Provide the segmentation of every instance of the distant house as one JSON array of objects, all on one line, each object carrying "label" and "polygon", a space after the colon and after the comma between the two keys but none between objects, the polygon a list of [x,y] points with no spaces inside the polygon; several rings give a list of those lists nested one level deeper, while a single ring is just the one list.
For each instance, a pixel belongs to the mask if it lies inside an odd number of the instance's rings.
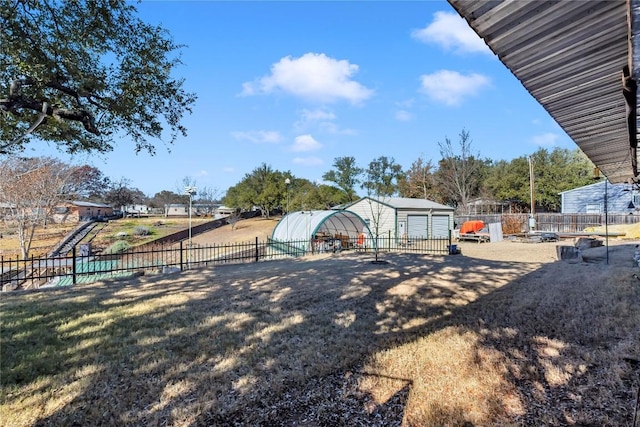
[{"label": "distant house", "polygon": [[123,206],[123,211],[126,216],[138,216],[136,217],[144,216],[148,216],[151,212],[151,208],[144,204],[132,204],[130,205]]},{"label": "distant house", "polygon": [[600,214],[605,212],[605,186],[606,184],[607,206],[608,213],[617,213],[634,214],[640,210],[640,192],[631,185],[627,184],[613,184],[603,181],[566,191],[560,193],[561,199],[561,213],[566,214]]},{"label": "distant house", "polygon": [[165,217],[188,217],[188,205],[182,204],[166,204],[164,212]]},{"label": "distant house", "polygon": [[223,205],[216,207],[216,214],[223,215],[231,215],[237,212],[237,209],[235,208],[230,208]]},{"label": "distant house", "polygon": [[378,235],[386,237],[390,235],[395,238],[447,238],[453,229],[455,208],[424,199],[410,198],[382,198],[378,199],[365,197],[357,201],[344,206],[347,210],[355,213],[366,221],[371,231],[375,233],[375,222],[378,221]]},{"label": "distant house", "polygon": [[3,219],[11,217],[12,213],[16,206],[15,204],[6,203],[0,202],[0,219]]},{"label": "distant house", "polygon": [[109,205],[98,203],[78,201],[74,201],[70,202],[66,202],[58,205],[54,208],[52,217],[54,222],[59,223],[77,222],[105,218],[113,216],[113,208]]}]

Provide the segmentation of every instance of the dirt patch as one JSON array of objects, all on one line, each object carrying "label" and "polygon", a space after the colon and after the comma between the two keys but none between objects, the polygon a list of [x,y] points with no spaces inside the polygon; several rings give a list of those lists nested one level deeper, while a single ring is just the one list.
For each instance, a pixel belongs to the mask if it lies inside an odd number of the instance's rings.
[{"label": "dirt patch", "polygon": [[253,218],[245,219],[238,222],[233,229],[231,225],[225,225],[214,230],[194,236],[192,239],[194,243],[203,245],[208,244],[240,243],[253,242],[257,236],[259,241],[265,241],[272,233],[280,218],[279,217],[271,218],[259,218]]}]

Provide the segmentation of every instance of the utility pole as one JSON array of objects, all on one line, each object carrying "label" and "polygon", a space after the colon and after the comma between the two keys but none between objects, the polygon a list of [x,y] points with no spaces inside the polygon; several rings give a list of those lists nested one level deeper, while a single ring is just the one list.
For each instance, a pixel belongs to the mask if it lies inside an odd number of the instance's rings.
[{"label": "utility pole", "polygon": [[528,159],[529,163],[530,185],[530,211],[531,215],[535,215],[535,209],[534,188],[534,178],[533,157],[529,155]]},{"label": "utility pole", "polygon": [[191,258],[192,238],[192,199],[195,194],[197,194],[197,190],[195,186],[187,186],[185,189],[185,194],[189,196],[189,209],[188,216],[189,220],[188,231],[188,246],[189,244],[187,255],[189,266],[190,267]]}]

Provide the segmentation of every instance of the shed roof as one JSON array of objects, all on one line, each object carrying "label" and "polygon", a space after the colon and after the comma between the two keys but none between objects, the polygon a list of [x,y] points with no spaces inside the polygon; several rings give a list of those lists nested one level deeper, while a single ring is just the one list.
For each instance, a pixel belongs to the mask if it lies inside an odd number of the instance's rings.
[{"label": "shed roof", "polygon": [[[634,30],[638,18],[638,3],[632,0],[630,11],[626,0],[563,1],[547,0],[533,1],[447,0],[518,79],[534,98],[539,102],[580,148],[611,182],[624,182],[635,177],[633,165],[637,162],[637,152],[631,148],[637,146],[636,123],[632,125],[633,136],[629,137],[622,83],[622,70],[629,62],[630,45],[636,45]],[[635,64],[632,75],[637,76]],[[630,14],[632,22],[627,22]]]},{"label": "shed roof", "polygon": [[453,207],[441,204],[425,199],[396,197],[386,198],[381,198],[369,197],[367,196],[351,204],[352,205],[366,199],[373,200],[381,203],[396,209],[426,209],[450,211],[456,211]]},{"label": "shed roof", "polygon": [[[603,180],[598,182],[575,188],[568,190],[563,191],[557,194],[561,195],[576,192],[599,188],[603,189],[599,191],[604,191],[605,180]],[[634,189],[628,184],[624,183],[611,184],[613,183],[608,183],[606,187],[610,190],[619,188],[626,191]]]}]

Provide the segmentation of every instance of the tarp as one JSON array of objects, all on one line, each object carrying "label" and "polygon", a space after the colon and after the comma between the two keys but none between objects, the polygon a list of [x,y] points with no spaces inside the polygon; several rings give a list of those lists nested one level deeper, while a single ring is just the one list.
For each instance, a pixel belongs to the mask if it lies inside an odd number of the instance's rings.
[{"label": "tarp", "polygon": [[483,229],[485,226],[484,222],[480,220],[473,220],[471,221],[467,221],[463,223],[460,229],[460,234],[471,233],[475,233]]}]

